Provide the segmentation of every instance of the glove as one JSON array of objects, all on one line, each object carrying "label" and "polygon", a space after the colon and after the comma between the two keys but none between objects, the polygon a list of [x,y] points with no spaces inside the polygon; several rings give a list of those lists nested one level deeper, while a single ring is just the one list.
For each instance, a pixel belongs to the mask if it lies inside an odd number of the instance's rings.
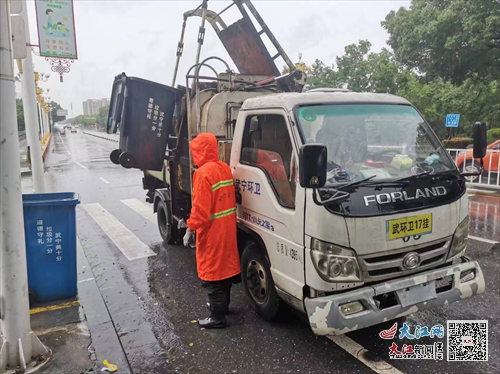
[{"label": "glove", "polygon": [[182,219],[178,221],[177,229],[187,228],[188,227],[186,221],[183,219]]},{"label": "glove", "polygon": [[195,232],[188,228],[186,231],[186,233],[183,238],[183,245],[187,247],[192,240],[194,233]]}]

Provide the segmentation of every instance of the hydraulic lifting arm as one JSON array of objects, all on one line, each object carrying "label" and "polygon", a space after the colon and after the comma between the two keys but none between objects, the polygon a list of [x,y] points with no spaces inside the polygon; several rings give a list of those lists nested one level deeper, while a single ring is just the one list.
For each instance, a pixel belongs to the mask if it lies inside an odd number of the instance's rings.
[{"label": "hydraulic lifting arm", "polygon": [[[181,35],[177,50],[177,57],[172,84],[174,86],[184,45],[184,36],[187,18],[197,16],[202,18],[198,34],[198,46],[195,64],[199,63],[201,47],[202,47],[205,33],[205,21],[211,24],[216,33],[236,66],[240,74],[272,76],[276,77],[280,76],[280,72],[274,61],[281,56],[292,73],[297,68],[291,61],[258,12],[250,0],[235,0],[227,7],[218,13],[208,9],[208,1],[204,0],[196,9],[184,13]],[[220,16],[235,4],[243,17],[227,27]],[[278,53],[271,56],[262,39],[261,34],[266,34]],[[262,30],[257,31],[248,13],[247,8]]]}]

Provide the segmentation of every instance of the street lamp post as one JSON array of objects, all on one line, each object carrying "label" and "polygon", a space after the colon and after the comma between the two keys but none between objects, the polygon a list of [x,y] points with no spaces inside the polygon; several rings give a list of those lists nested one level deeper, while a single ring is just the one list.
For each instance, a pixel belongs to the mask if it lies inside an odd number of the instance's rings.
[{"label": "street lamp post", "polygon": [[0,207],[0,360],[0,372],[4,372],[6,367],[15,368],[19,366],[23,373],[32,359],[37,357],[41,354],[47,354],[48,350],[31,330],[28,293],[27,265],[26,254],[23,209],[21,193],[20,167],[19,158],[19,144],[15,96],[15,87],[10,20],[10,1],[0,1],[0,140]]},{"label": "street lamp post", "polygon": [[30,148],[30,155],[32,171],[33,185],[34,192],[39,193],[45,193],[44,174],[41,145],[40,140],[38,137],[36,94],[35,83],[33,79],[34,73],[31,47],[29,25],[29,21],[27,13],[27,2],[23,0],[23,3],[21,16],[24,21],[27,46],[28,49],[26,58],[22,59],[22,73],[20,70],[22,87],[23,107],[25,122],[26,137],[28,145]]}]

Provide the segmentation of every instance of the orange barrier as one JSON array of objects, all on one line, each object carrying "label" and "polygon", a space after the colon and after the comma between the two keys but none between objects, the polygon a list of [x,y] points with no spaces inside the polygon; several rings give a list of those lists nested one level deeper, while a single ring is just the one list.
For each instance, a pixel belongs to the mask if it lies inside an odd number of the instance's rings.
[{"label": "orange barrier", "polygon": [[47,153],[50,146],[51,138],[52,138],[51,133],[47,133],[42,139],[42,158],[43,162],[45,162]]}]

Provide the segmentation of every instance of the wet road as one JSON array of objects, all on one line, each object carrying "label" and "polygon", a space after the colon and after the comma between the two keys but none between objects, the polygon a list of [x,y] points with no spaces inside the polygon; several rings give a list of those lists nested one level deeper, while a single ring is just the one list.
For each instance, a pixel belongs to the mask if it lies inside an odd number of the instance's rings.
[{"label": "wet road", "polygon": [[[290,311],[278,322],[271,323],[264,321],[250,311],[241,284],[233,287],[231,308],[234,312],[228,316],[229,329],[216,331],[202,330],[192,321],[207,314],[205,294],[197,277],[194,250],[162,244],[153,216],[148,212],[141,184],[142,173],[135,170],[128,170],[110,163],[108,156],[118,143],[79,133],[54,136],[47,162],[46,184],[49,191],[77,191],[81,197],[81,205],[77,207],[78,235],[103,298],[113,321],[114,329],[108,329],[102,334],[117,334],[127,355],[128,362],[134,373],[361,373],[453,373],[461,371],[472,373],[491,373],[500,371],[499,341],[500,337],[500,245],[478,240],[469,240],[468,255],[480,263],[486,278],[486,293],[468,300],[412,315],[398,321],[408,323],[413,331],[416,326],[446,325],[446,320],[474,320],[487,319],[489,323],[489,362],[446,362],[446,339],[394,340],[401,348],[403,344],[432,344],[437,341],[445,342],[444,359],[440,361],[428,360],[389,360],[389,348],[392,341],[379,339],[381,329],[391,327],[391,323],[350,333],[346,339],[316,337],[300,316]],[[475,195],[471,197],[470,236],[499,242],[500,202],[498,196]],[[139,252],[139,247],[118,241],[118,236],[145,243],[155,253]],[[24,178],[23,183],[29,185],[29,179]]]}]

